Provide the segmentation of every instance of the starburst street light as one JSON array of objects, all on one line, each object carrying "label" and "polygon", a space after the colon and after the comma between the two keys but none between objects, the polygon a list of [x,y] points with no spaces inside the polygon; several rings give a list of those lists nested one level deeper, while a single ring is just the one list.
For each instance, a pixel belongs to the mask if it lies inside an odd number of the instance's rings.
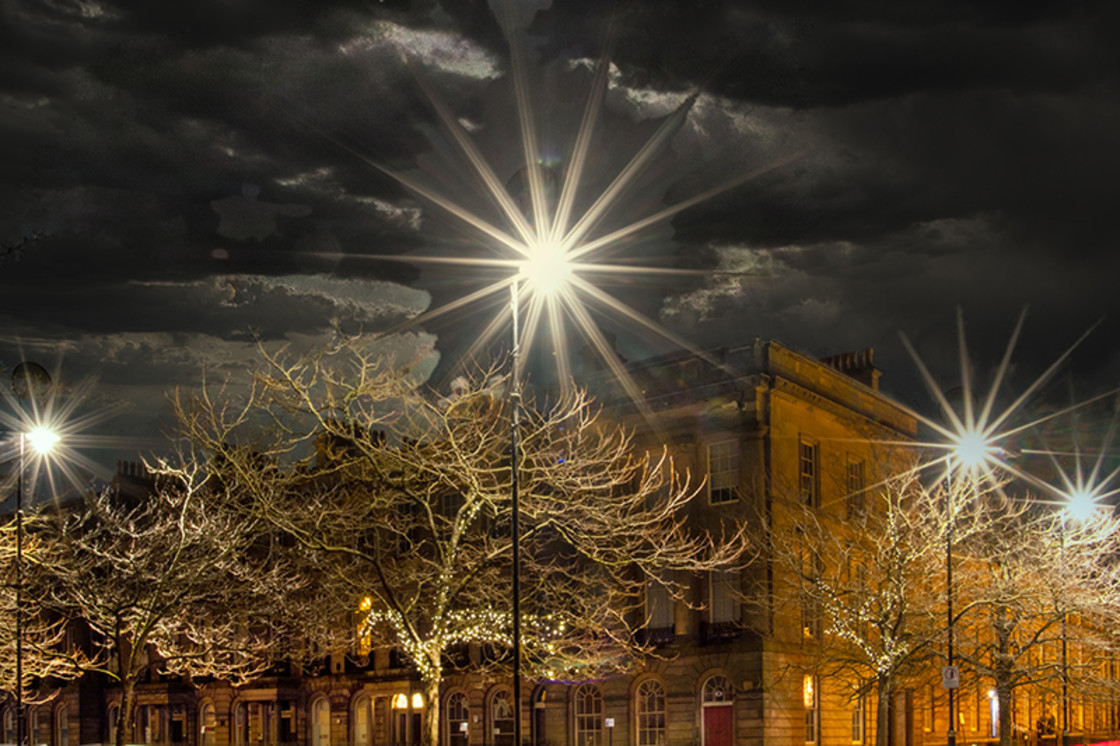
[{"label": "starburst street light", "polygon": [[[902,342],[913,359],[928,389],[936,400],[942,417],[941,422],[913,411],[915,417],[939,436],[939,441],[914,444],[944,454],[932,461],[920,464],[916,469],[923,470],[940,464],[944,471],[940,478],[946,480],[946,550],[947,664],[944,677],[948,691],[948,746],[956,746],[954,692],[957,675],[954,663],[953,564],[954,518],[954,476],[959,475],[957,485],[963,483],[973,486],[983,483],[1000,492],[1002,478],[1009,476],[1020,479],[1049,493],[1057,492],[1056,488],[1021,468],[1014,462],[1019,453],[1009,446],[1011,439],[1022,431],[1033,429],[1045,421],[1070,412],[1115,392],[1111,391],[1021,425],[1008,424],[1022,408],[1053,376],[1096,325],[1087,330],[1032,383],[1001,412],[995,411],[996,399],[1008,370],[1014,349],[1025,321],[1026,309],[1019,316],[991,386],[978,411],[973,399],[973,384],[964,327],[963,310],[957,307],[958,342],[961,376],[959,408],[954,406],[925,365],[905,334],[901,335]],[[1066,478],[1070,495],[1079,490]],[[1077,487],[1083,487],[1085,482],[1078,480]]]}]

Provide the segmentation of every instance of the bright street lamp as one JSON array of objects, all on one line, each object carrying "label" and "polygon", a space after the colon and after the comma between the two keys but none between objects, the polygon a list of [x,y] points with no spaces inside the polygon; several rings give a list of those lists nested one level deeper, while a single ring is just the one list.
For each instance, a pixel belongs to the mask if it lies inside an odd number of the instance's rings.
[{"label": "bright street lamp", "polygon": [[[16,596],[15,600],[16,674],[16,718],[17,722],[16,743],[20,746],[25,745],[26,723],[26,712],[23,695],[24,684],[23,669],[23,610],[22,605],[24,564],[23,559],[23,500],[26,453],[29,447],[40,458],[47,456],[60,439],[58,434],[46,426],[37,425],[29,429],[19,431],[19,456],[16,495]],[[14,393],[20,398],[32,398],[45,394],[51,386],[51,378],[44,368],[34,363],[25,362],[18,365],[12,375],[11,384]]]},{"label": "bright street lamp", "polygon": [[520,294],[523,277],[531,291],[546,297],[561,292],[566,286],[572,274],[572,265],[563,247],[554,241],[529,244],[530,253],[520,264],[519,273],[510,286],[510,305],[512,344],[510,457],[511,461],[511,520],[513,649],[514,746],[522,746],[521,702],[521,653],[522,649],[520,599],[520,523],[519,494],[520,426],[522,396],[521,387],[521,360],[519,316]]}]

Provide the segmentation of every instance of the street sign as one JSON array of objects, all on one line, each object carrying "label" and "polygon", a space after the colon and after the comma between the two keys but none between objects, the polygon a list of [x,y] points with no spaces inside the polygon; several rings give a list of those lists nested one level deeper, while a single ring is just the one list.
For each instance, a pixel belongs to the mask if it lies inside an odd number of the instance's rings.
[{"label": "street sign", "polygon": [[955,689],[959,688],[960,672],[958,666],[943,666],[942,673],[942,683],[944,689]]}]

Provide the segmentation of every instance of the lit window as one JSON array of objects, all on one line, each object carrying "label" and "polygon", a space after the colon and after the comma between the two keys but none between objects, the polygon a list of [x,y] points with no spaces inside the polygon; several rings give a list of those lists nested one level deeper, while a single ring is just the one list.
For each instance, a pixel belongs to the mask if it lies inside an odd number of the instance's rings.
[{"label": "lit window", "polygon": [[803,504],[815,507],[819,505],[819,445],[802,439],[799,445],[799,478],[800,498]]},{"label": "lit window", "polygon": [[738,441],[725,441],[718,443],[711,444],[708,449],[708,476],[709,498],[711,505],[739,500],[740,458]]},{"label": "lit window", "polygon": [[656,680],[646,680],[638,687],[636,707],[638,724],[638,746],[662,746],[666,739],[666,703],[664,687]]},{"label": "lit window", "polygon": [[818,737],[818,701],[817,680],[813,675],[805,675],[803,679],[803,703],[805,710],[804,722],[805,726],[805,741],[808,745],[817,743]]}]

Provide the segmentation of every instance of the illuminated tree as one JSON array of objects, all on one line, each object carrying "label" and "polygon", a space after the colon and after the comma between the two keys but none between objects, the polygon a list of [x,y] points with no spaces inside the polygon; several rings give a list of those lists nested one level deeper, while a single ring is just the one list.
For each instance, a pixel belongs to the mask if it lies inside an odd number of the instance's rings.
[{"label": "illuminated tree", "polygon": [[923,486],[912,471],[869,490],[863,502],[866,507],[842,517],[807,506],[791,506],[794,531],[773,531],[770,540],[775,565],[788,581],[776,594],[775,602],[785,613],[800,616],[807,635],[815,640],[806,663],[822,676],[847,686],[852,699],[871,693],[876,695],[876,745],[885,746],[889,740],[889,706],[894,692],[928,670],[940,653],[937,645],[945,633],[944,605],[945,517],[942,492]]},{"label": "illuminated tree", "polygon": [[[425,684],[426,744],[438,743],[440,683],[456,652],[469,651],[469,668],[508,667],[511,644],[511,420],[505,380],[492,370],[454,382],[445,397],[419,386],[407,370],[346,344],[303,360],[265,354],[266,367],[246,399],[236,402],[224,391],[177,398],[177,413],[185,435],[219,470],[227,501],[280,529],[315,571],[324,607],[345,620],[362,608],[362,644],[397,647],[408,656]],[[633,453],[629,434],[598,419],[591,402],[579,392],[525,406],[519,438],[523,646],[523,669],[536,678],[588,678],[628,667],[647,650],[640,641],[643,590],[647,579],[670,569],[705,570],[741,564],[747,547],[743,529],[733,527],[723,536],[689,532],[686,511],[697,491],[677,476],[666,458]],[[326,630],[319,629],[328,646],[335,643]]]},{"label": "illuminated tree", "polygon": [[22,581],[22,593],[16,594],[20,576],[28,576],[41,561],[46,549],[38,534],[39,518],[33,514],[24,516],[23,563],[22,573],[18,570],[16,523],[14,516],[0,527],[0,565],[3,569],[4,581],[0,588],[0,617],[5,621],[0,627],[0,690],[15,693],[17,685],[17,634],[16,623],[17,613],[21,618],[20,642],[25,703],[34,704],[38,695],[30,684],[47,680],[73,678],[91,663],[81,651],[66,647],[66,631],[70,620],[65,617],[43,613],[41,589]]},{"label": "illuminated tree", "polygon": [[[1009,746],[1013,738],[1012,704],[1016,690],[1029,686],[1042,693],[1049,704],[1045,727],[1058,734],[1068,724],[1062,713],[1063,701],[1085,701],[1109,683],[1101,677],[1102,666],[1112,655],[1110,636],[1120,604],[1120,570],[1115,562],[1120,548],[1120,526],[1111,512],[1102,510],[1086,521],[1073,520],[1042,500],[998,498],[986,493],[981,499],[984,522],[961,545],[961,561],[955,569],[960,596],[966,600],[958,615],[958,655],[976,681],[990,681],[999,703],[1000,743]],[[1068,651],[1063,660],[1063,642]]]},{"label": "illuminated tree", "polygon": [[81,505],[58,511],[41,529],[38,536],[51,547],[51,556],[40,565],[32,582],[42,589],[44,606],[85,620],[106,663],[102,669],[119,683],[121,700],[114,739],[118,746],[135,742],[132,735],[135,685],[148,670],[192,676],[211,676],[239,683],[252,679],[272,664],[283,636],[275,634],[275,607],[286,592],[300,588],[296,578],[286,572],[287,565],[259,541],[258,527],[240,515],[219,509],[207,498],[212,491],[203,471],[189,466],[175,469],[175,477],[158,479],[149,495],[132,496],[112,491],[87,496]]}]

